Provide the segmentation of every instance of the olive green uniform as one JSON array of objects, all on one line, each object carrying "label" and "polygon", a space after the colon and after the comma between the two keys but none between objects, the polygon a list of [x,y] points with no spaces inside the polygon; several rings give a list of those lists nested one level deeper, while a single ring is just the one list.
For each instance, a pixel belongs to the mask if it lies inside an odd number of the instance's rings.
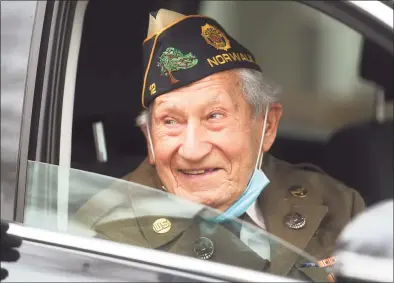
[{"label": "olive green uniform", "polygon": [[[262,170],[271,181],[258,198],[258,204],[264,217],[265,224],[267,231],[280,238],[320,260],[332,256],[336,240],[340,232],[353,217],[364,209],[364,201],[356,191],[349,188],[312,166],[304,165],[293,165],[266,154]],[[117,207],[122,206],[127,212],[127,203],[139,202],[138,194],[131,197],[127,190],[119,190],[115,196],[110,194],[118,189],[110,188],[105,192],[99,193],[82,206],[75,216],[74,221],[81,223],[96,233],[96,236],[118,242],[150,248],[164,250],[174,253],[195,257],[193,246],[197,238],[204,235],[199,227],[202,221],[197,218],[187,219],[179,217],[167,218],[172,224],[171,229],[166,233],[158,234],[151,226],[161,215],[141,216],[121,218],[115,216]],[[327,273],[321,268],[301,268],[297,265],[302,258],[295,252],[280,245],[276,248],[271,248],[271,254],[270,261],[263,259],[250,249],[230,231],[218,224],[214,233],[206,236],[211,239],[215,246],[215,255],[208,260],[259,270],[264,270],[279,275],[290,276],[317,281],[327,280]],[[155,188],[163,187],[154,168],[145,160],[137,169],[125,177],[126,180]],[[300,229],[292,229],[285,223],[285,216],[292,212],[296,212],[305,217],[306,225]],[[303,194],[290,194],[296,192],[295,188],[303,188]]]}]

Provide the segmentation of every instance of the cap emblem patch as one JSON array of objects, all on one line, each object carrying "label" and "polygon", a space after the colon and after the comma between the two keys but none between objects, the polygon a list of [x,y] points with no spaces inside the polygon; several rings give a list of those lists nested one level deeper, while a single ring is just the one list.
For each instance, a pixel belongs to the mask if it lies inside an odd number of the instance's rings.
[{"label": "cap emblem patch", "polygon": [[201,27],[202,34],[201,32],[201,34],[208,44],[219,50],[224,50],[226,51],[231,48],[230,42],[226,35],[221,31],[215,27],[211,25],[207,24]]}]

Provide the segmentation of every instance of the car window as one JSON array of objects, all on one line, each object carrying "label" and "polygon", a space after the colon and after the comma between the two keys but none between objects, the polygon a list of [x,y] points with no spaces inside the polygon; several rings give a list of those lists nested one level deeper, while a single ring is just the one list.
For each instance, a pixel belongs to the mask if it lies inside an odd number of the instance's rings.
[{"label": "car window", "polygon": [[[288,254],[298,265],[317,262],[313,257],[284,241],[246,221],[234,220],[219,224],[215,223],[215,217],[219,215],[218,211],[162,191],[135,183],[98,174],[33,161],[29,161],[28,166],[27,194],[24,225],[86,237],[95,237],[136,246],[159,249],[169,252],[251,269],[275,274],[282,263],[276,260],[280,257],[283,261],[283,255]],[[240,256],[246,260],[239,261]]]}]

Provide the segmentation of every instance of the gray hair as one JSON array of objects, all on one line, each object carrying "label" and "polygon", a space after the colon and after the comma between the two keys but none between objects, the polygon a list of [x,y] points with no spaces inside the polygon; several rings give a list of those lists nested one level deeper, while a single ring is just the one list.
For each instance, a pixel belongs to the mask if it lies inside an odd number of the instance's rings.
[{"label": "gray hair", "polygon": [[[250,69],[243,68],[234,70],[240,78],[241,84],[241,90],[244,95],[246,100],[253,109],[253,116],[256,117],[264,111],[266,105],[273,103],[278,101],[278,96],[280,92],[280,87],[265,77],[263,75],[261,72]],[[151,123],[152,103],[148,108],[143,110],[138,116],[136,120],[136,124],[140,127]]]}]

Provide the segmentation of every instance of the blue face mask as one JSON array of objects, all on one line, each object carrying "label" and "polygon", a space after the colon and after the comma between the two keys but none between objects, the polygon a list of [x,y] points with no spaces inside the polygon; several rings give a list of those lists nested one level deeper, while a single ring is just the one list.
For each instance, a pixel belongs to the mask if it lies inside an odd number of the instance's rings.
[{"label": "blue face mask", "polygon": [[265,174],[261,170],[255,169],[246,189],[239,199],[235,202],[225,211],[221,214],[215,218],[210,221],[217,223],[219,223],[236,218],[242,215],[251,205],[258,197],[269,182],[269,181]]}]

